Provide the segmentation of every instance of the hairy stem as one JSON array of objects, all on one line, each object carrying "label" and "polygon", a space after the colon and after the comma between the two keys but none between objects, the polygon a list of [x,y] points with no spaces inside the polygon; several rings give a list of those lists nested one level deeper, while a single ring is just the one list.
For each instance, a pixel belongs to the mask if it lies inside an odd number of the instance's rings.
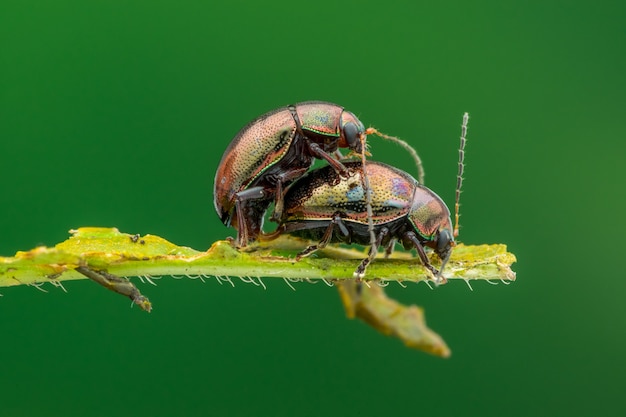
[{"label": "hairy stem", "polygon": [[[52,247],[40,247],[24,252],[17,252],[14,257],[0,257],[0,287],[23,285],[40,286],[43,282],[62,287],[62,281],[88,278],[113,291],[128,297],[146,311],[150,311],[152,305],[126,277],[149,277],[172,275],[195,277],[213,277],[230,281],[231,277],[238,277],[248,283],[253,277],[262,278],[279,278],[294,282],[300,280],[323,280],[338,287],[348,317],[358,317],[382,332],[398,337],[408,345],[441,356],[447,357],[451,352],[439,336],[426,327],[422,310],[415,306],[405,306],[387,297],[380,286],[389,281],[416,282],[432,280],[432,276],[419,260],[408,253],[395,253],[388,259],[377,258],[369,267],[361,285],[353,280],[353,270],[367,254],[354,248],[328,247],[317,252],[318,256],[295,262],[295,255],[309,244],[305,241],[285,236],[268,243],[253,245],[240,252],[227,241],[216,241],[207,252],[175,245],[160,237],[151,235],[140,236],[123,233],[114,228],[81,228],[73,231],[69,239]],[[516,256],[507,252],[505,245],[459,245],[454,249],[444,272],[446,279],[514,281],[515,274],[510,267]],[[440,262],[434,254],[430,261],[436,266]]]}]

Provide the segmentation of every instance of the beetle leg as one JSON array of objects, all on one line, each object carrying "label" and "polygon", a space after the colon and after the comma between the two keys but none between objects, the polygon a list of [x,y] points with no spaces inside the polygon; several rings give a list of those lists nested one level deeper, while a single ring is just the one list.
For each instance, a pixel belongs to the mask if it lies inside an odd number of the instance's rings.
[{"label": "beetle leg", "polygon": [[308,140],[306,142],[308,146],[310,154],[316,158],[325,160],[332,166],[335,171],[345,178],[349,178],[349,172],[347,168],[340,162],[335,159],[321,148],[318,144],[317,144]]},{"label": "beetle leg", "polygon": [[244,206],[246,201],[267,197],[263,187],[259,186],[255,186],[241,191],[235,194],[236,221],[237,223],[237,243],[239,248],[247,246],[248,240],[248,222],[244,213]]},{"label": "beetle leg", "polygon": [[306,173],[308,168],[301,168],[288,171],[276,176],[275,193],[276,193],[275,200],[275,204],[274,211],[270,219],[272,221],[276,222],[280,222],[280,221],[284,207],[284,188],[283,184],[298,178]]},{"label": "beetle leg", "polygon": [[345,242],[349,237],[350,235],[350,232],[345,224],[339,215],[336,214],[334,219],[341,235],[341,236]]},{"label": "beetle leg", "polygon": [[298,261],[303,257],[305,257],[318,250],[325,248],[332,238],[333,233],[335,226],[338,226],[342,234],[349,233],[343,222],[341,217],[336,213],[330,223],[326,229],[322,238],[316,245],[311,245],[301,252],[296,256],[296,261]]},{"label": "beetle leg", "polygon": [[392,238],[389,242],[385,249],[385,258],[389,258],[392,254],[393,253],[396,241],[397,240]]},{"label": "beetle leg", "polygon": [[423,245],[419,241],[416,236],[414,232],[409,231],[404,234],[403,237],[411,241],[416,249],[421,260],[424,266],[436,277],[435,280],[437,284],[444,284],[448,281],[441,275],[440,275],[438,270],[431,265],[427,256],[426,255]]},{"label": "beetle leg", "polygon": [[389,228],[383,227],[379,232],[375,240],[374,245],[370,246],[370,249],[368,253],[368,257],[362,260],[362,261],[353,274],[353,277],[358,280],[361,280],[365,275],[365,271],[367,267],[372,261],[376,255],[377,251],[377,247],[381,245],[384,238],[389,232]]}]

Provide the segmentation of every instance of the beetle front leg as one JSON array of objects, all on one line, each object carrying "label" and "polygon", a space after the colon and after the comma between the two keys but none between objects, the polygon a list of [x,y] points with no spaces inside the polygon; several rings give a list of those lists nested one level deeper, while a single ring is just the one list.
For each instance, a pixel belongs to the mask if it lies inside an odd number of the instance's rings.
[{"label": "beetle front leg", "polygon": [[345,178],[349,178],[349,171],[342,163],[338,161],[329,154],[322,149],[319,145],[307,139],[306,143],[307,143],[310,154],[316,158],[325,160],[332,166],[335,171]]},{"label": "beetle front leg", "polygon": [[257,221],[257,219],[248,219],[244,213],[244,207],[246,202],[252,200],[264,198],[267,195],[263,187],[257,186],[239,192],[235,194],[235,205],[237,229],[237,245],[239,249],[247,246],[249,237],[248,228],[249,222],[253,221]]},{"label": "beetle front leg", "polygon": [[419,241],[416,236],[414,232],[408,230],[403,236],[404,239],[408,239],[414,245],[423,264],[434,276],[437,284],[444,284],[447,282],[446,278],[442,276],[436,268],[432,266],[425,252],[423,245]]}]

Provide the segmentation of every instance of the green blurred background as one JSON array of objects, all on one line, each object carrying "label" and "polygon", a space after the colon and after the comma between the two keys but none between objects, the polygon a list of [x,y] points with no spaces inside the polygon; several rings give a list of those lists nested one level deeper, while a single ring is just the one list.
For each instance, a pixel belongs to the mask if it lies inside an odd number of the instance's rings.
[{"label": "green blurred background", "polygon": [[[84,226],[115,226],[128,233],[150,233],[199,249],[234,233],[221,225],[212,207],[212,178],[223,151],[239,129],[256,116],[288,103],[316,99],[341,103],[367,124],[412,142],[426,162],[426,183],[453,205],[459,128],[463,111],[471,113],[460,239],[467,243],[505,243],[518,257],[518,281],[508,286],[474,282],[472,293],[462,281],[432,291],[423,285],[390,288],[391,295],[425,307],[428,323],[445,338],[454,353],[448,361],[414,351],[358,322],[346,320],[335,290],[326,286],[299,284],[295,293],[281,281],[267,282],[267,291],[251,285],[162,279],[157,287],[138,284],[156,305],[152,315],[130,307],[128,301],[86,281],[67,283],[68,294],[49,286],[47,295],[29,287],[3,288],[0,300],[0,415],[5,416],[400,416],[601,416],[626,415],[626,282],[623,271],[625,126],[626,6],[623,1],[432,2],[394,1],[241,2],[171,1],[1,1],[0,10],[0,255],[65,240],[69,229]],[[411,159],[397,147],[374,139],[371,143],[375,157],[414,173]]]}]

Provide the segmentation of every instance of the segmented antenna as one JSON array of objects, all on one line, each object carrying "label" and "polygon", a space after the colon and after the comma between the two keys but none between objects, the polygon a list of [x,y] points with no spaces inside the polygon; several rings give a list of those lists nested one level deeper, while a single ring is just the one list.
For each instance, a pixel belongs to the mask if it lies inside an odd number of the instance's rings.
[{"label": "segmented antenna", "polygon": [[422,161],[415,149],[406,142],[396,137],[390,136],[383,133],[372,127],[365,130],[365,135],[373,134],[377,135],[383,139],[391,141],[399,145],[405,149],[413,158],[417,167],[418,173],[418,182],[423,185],[424,183],[424,178],[425,174]]},{"label": "segmented antenna", "polygon": [[[370,237],[371,248],[368,257],[370,261],[374,259],[378,251],[376,243],[376,236],[374,230],[372,200],[372,191],[370,186],[369,177],[366,171],[366,151],[365,145],[366,135],[361,135],[360,141],[361,139],[362,151],[361,155],[362,169],[362,181],[365,193],[366,206],[368,225],[368,230]],[[359,274],[355,273],[355,278],[359,279],[363,278],[361,274],[364,275],[365,271]]]},{"label": "segmented antenna", "polygon": [[466,137],[469,118],[469,115],[466,111],[463,116],[461,134],[460,139],[459,158],[458,165],[457,184],[456,188],[455,209],[455,224],[453,234],[455,238],[458,237],[459,231],[459,203],[462,185],[463,181],[464,165],[464,150],[466,142]]}]

